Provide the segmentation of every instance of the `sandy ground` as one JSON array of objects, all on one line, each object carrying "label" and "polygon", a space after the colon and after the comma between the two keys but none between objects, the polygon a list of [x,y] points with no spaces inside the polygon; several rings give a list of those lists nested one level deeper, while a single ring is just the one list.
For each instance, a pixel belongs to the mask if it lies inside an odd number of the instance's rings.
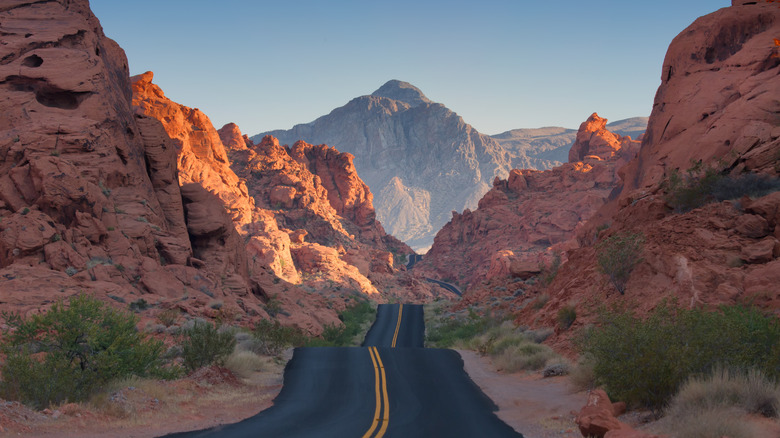
[{"label": "sandy ground", "polygon": [[574,421],[576,414],[587,403],[587,394],[583,392],[574,393],[570,390],[567,377],[542,378],[540,373],[528,374],[521,373],[509,374],[501,374],[496,371],[488,357],[483,357],[472,351],[464,350],[457,350],[464,361],[464,368],[472,379],[496,404],[500,408],[496,415],[527,438],[572,437],[582,437]]},{"label": "sandy ground", "polygon": [[270,363],[267,369],[241,380],[217,367],[202,369],[190,377],[171,382],[145,380],[132,382],[87,403],[64,405],[52,410],[37,412],[15,402],[0,401],[0,436],[83,438],[142,438],[155,437],[174,432],[196,430],[239,421],[252,416],[272,405],[272,401],[282,388],[284,363]]}]

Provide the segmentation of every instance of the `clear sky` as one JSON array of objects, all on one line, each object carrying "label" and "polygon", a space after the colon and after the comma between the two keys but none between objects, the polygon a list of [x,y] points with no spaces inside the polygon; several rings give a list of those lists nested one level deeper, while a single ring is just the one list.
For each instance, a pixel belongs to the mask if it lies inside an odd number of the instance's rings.
[{"label": "clear sky", "polygon": [[227,122],[236,122],[245,134],[253,135],[271,129],[290,129],[295,123],[307,123],[358,96],[370,94],[391,78],[407,81],[421,89],[431,100],[445,104],[484,134],[496,134],[510,129],[552,126],[575,128],[594,111],[612,121],[635,116],[649,116],[659,80],[664,56],[670,41],[696,18],[731,4],[730,0],[531,0],[354,0],[132,0],[91,0],[92,9],[103,25],[105,33],[126,50],[132,75],[154,70],[156,82],[173,101],[203,110],[218,129]]}]

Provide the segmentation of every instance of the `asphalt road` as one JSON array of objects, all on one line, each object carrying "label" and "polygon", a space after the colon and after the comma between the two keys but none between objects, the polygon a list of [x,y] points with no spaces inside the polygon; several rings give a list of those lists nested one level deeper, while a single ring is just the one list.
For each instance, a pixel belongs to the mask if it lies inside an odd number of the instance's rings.
[{"label": "asphalt road", "polygon": [[455,286],[449,283],[429,278],[425,278],[428,282],[436,284],[454,293],[459,296],[462,296],[462,292]]},{"label": "asphalt road", "polygon": [[422,348],[424,344],[424,322],[422,305],[416,305],[380,304],[378,307],[376,320],[368,332],[362,345],[366,347],[370,346],[404,348],[408,347],[415,348]]},{"label": "asphalt road", "polygon": [[242,422],[208,430],[167,435],[167,437],[285,437],[360,438],[401,437],[405,438],[466,437],[523,437],[494,415],[496,407],[470,379],[463,369],[462,359],[454,350],[422,349],[424,325],[422,307],[413,305],[380,305],[375,324],[367,335],[363,347],[341,348],[324,347],[296,349],[285,370],[283,388],[272,407]]},{"label": "asphalt road", "polygon": [[407,270],[411,270],[417,262],[421,261],[423,257],[422,255],[419,255],[415,253],[409,255],[409,260],[406,266]]}]

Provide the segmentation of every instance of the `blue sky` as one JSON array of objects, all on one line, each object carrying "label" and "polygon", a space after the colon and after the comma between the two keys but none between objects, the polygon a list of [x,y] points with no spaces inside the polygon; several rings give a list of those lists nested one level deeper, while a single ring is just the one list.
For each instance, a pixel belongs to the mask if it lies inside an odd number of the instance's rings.
[{"label": "blue sky", "polygon": [[154,70],[156,82],[172,100],[205,111],[217,128],[235,121],[247,135],[309,122],[356,97],[373,92],[389,79],[405,80],[420,88],[431,100],[445,104],[482,133],[494,134],[511,129],[550,126],[578,127],[593,111],[613,121],[634,116],[649,116],[660,77],[663,58],[670,41],[696,18],[731,4],[729,0],[573,1],[483,0],[479,1],[441,0],[359,0],[277,0],[273,1],[203,0],[91,0],[92,9],[103,25],[104,31],[126,50],[132,75]]}]

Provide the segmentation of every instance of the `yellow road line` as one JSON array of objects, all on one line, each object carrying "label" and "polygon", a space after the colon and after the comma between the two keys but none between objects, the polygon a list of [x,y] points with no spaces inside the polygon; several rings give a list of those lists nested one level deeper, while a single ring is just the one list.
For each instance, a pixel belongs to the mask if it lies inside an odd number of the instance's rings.
[{"label": "yellow road line", "polygon": [[383,390],[384,408],[384,412],[382,425],[379,431],[376,436],[376,438],[380,438],[383,437],[387,429],[389,422],[389,400],[385,370],[381,359],[378,352],[374,346],[376,358],[378,362],[381,373],[382,386]]},{"label": "yellow road line", "polygon": [[372,347],[368,348],[374,368],[375,380],[375,390],[376,398],[375,402],[376,406],[374,415],[374,419],[370,428],[363,436],[363,438],[367,438],[371,437],[378,424],[379,419],[381,411],[380,386],[380,375],[378,366],[374,354]]},{"label": "yellow road line", "polygon": [[[376,347],[368,347],[374,368],[375,376],[376,410],[375,410],[374,419],[370,428],[363,436],[363,438],[370,438],[376,429],[381,420],[382,423],[374,438],[379,438],[383,437],[387,429],[389,422],[389,398],[387,388],[387,381],[384,367]],[[380,416],[383,409],[384,412],[380,419]]]},{"label": "yellow road line", "polygon": [[401,324],[403,307],[403,303],[399,305],[398,319],[397,324],[392,342],[391,347],[395,349],[396,345],[397,339]]}]

